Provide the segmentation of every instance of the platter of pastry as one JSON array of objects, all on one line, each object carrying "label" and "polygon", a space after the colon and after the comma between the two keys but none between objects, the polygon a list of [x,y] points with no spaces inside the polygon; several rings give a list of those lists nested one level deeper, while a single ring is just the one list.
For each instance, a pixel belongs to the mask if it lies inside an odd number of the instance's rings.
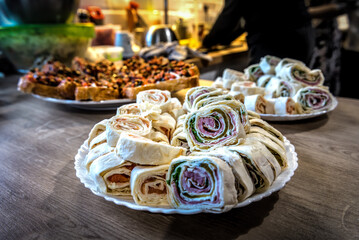
[{"label": "platter of pastry", "polygon": [[316,117],[327,113],[334,110],[338,104],[336,98],[332,95],[327,87],[323,85],[324,81],[324,77],[320,69],[309,69],[303,62],[294,59],[286,58],[281,59],[273,56],[264,56],[259,63],[248,66],[243,72],[231,69],[225,69],[222,76],[217,79],[211,86],[229,91],[229,94],[237,97],[243,102],[248,110],[254,111],[261,115],[262,118],[269,121],[291,121]]},{"label": "platter of pastry", "polygon": [[186,63],[182,61],[171,61],[163,57],[156,57],[147,61],[137,56],[135,56],[119,63],[115,63],[108,60],[100,60],[96,62],[90,62],[82,58],[74,58],[70,67],[69,67],[58,61],[47,61],[40,67],[31,70],[19,79],[18,84],[18,90],[36,96],[42,100],[63,104],[68,104],[79,107],[96,108],[116,106],[135,100],[138,93],[143,90],[156,89],[166,90],[173,92],[186,88],[198,86],[199,82],[199,72],[197,67],[192,64]]},{"label": "platter of pastry", "polygon": [[76,174],[82,183],[95,194],[115,203],[132,209],[169,214],[193,214],[203,212],[220,213],[244,206],[268,196],[284,187],[291,178],[298,165],[298,159],[293,145],[279,131],[263,120],[255,112],[247,111],[243,103],[220,89],[202,86],[189,89],[183,105],[167,91],[159,90],[145,90],[137,95],[136,102],[119,107],[115,115],[96,124],[92,128],[87,139],[79,149],[75,159]]}]

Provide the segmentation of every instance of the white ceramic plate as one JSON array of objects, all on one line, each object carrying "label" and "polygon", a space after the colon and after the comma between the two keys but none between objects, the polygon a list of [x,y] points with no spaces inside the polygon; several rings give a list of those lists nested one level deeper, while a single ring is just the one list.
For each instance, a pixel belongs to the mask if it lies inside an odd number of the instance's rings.
[{"label": "white ceramic plate", "polygon": [[[122,205],[132,209],[137,210],[147,211],[155,213],[174,214],[194,214],[199,213],[204,211],[200,209],[187,210],[183,209],[178,209],[167,207],[162,207],[144,206],[138,205],[133,201],[132,197],[120,197],[107,194],[99,192],[91,178],[88,176],[86,167],[82,164],[88,152],[87,139],[79,149],[77,154],[75,157],[75,165],[76,175],[85,186],[85,187],[90,189],[94,194],[102,197],[109,201],[111,201],[118,205]],[[261,199],[270,195],[274,192],[279,190],[284,187],[286,183],[290,180],[294,173],[298,165],[298,161],[297,154],[293,145],[285,138],[284,144],[286,149],[286,153],[288,161],[288,168],[283,171],[273,183],[268,190],[262,193],[255,194],[248,198],[244,201],[237,204],[235,208],[243,207],[248,205],[253,202],[261,200]]]},{"label": "white ceramic plate", "polygon": [[117,109],[121,105],[135,102],[135,100],[129,99],[128,98],[111,100],[97,101],[84,101],[70,100],[53,98],[49,97],[45,97],[34,94],[31,94],[35,97],[42,100],[49,102],[61,104],[70,105],[70,106],[82,109],[93,110],[113,110]]},{"label": "white ceramic plate", "polygon": [[338,101],[334,97],[332,106],[327,110],[311,113],[305,114],[301,114],[285,115],[265,114],[258,114],[262,117],[261,118],[267,121],[292,121],[305,119],[317,117],[323,115],[332,111],[337,107],[338,103]]}]

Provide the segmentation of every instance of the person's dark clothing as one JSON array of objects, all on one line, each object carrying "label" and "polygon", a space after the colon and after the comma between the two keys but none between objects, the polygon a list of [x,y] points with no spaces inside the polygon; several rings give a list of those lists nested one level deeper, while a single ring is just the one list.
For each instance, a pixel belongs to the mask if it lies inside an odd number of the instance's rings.
[{"label": "person's dark clothing", "polygon": [[[260,58],[266,55],[272,55],[283,58],[286,57],[297,59],[309,64],[314,44],[314,33],[311,24],[311,20],[303,0],[277,0],[273,1],[243,0],[226,0],[224,7],[217,19],[210,32],[203,40],[203,46],[208,48],[217,44],[228,45],[242,33],[247,32],[247,41],[250,51],[251,60],[250,64],[259,62]],[[241,17],[245,20],[245,25],[242,29],[240,22]]]}]

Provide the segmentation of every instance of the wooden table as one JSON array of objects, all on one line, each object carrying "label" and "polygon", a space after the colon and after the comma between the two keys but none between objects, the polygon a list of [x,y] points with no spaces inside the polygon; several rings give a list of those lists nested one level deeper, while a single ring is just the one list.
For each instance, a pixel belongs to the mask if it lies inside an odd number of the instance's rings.
[{"label": "wooden table", "polygon": [[273,123],[294,145],[299,158],[299,166],[291,180],[284,188],[268,197],[242,208],[235,209],[222,214],[172,215],[157,214],[132,210],[115,204],[95,195],[88,189],[84,187],[75,174],[74,165],[74,157],[93,125],[103,119],[114,115],[114,111],[104,112],[79,110],[72,107],[45,102],[28,95],[16,91],[17,75],[0,80],[0,170],[0,239],[156,239],[333,239],[359,239],[359,101],[338,97],[339,105],[332,113],[314,119],[285,123]]}]

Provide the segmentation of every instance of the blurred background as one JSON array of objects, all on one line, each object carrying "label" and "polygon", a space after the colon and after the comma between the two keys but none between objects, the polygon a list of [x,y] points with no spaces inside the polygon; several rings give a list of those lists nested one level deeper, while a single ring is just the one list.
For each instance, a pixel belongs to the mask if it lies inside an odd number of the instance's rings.
[{"label": "blurred background", "polygon": [[[48,57],[55,57],[65,62],[71,60],[74,56],[78,56],[96,59],[103,57],[116,61],[138,54],[145,56],[152,56],[155,44],[157,51],[172,48],[177,56],[199,66],[202,79],[215,80],[217,76],[221,76],[225,68],[231,68],[242,71],[248,66],[249,58],[248,48],[246,44],[246,33],[242,34],[229,45],[206,49],[202,47],[202,40],[210,31],[224,5],[224,1],[212,0],[139,0],[135,1],[123,0],[74,0],[52,1],[39,0],[35,1],[5,0],[0,0],[0,72],[4,75],[27,71]],[[356,60],[359,56],[359,22],[358,1],[352,1],[304,0],[312,19],[312,24],[315,30],[315,49],[309,67],[321,69],[333,94],[338,96],[359,97],[352,87]],[[170,44],[158,46],[158,43],[170,43],[176,42],[177,45]]]}]

